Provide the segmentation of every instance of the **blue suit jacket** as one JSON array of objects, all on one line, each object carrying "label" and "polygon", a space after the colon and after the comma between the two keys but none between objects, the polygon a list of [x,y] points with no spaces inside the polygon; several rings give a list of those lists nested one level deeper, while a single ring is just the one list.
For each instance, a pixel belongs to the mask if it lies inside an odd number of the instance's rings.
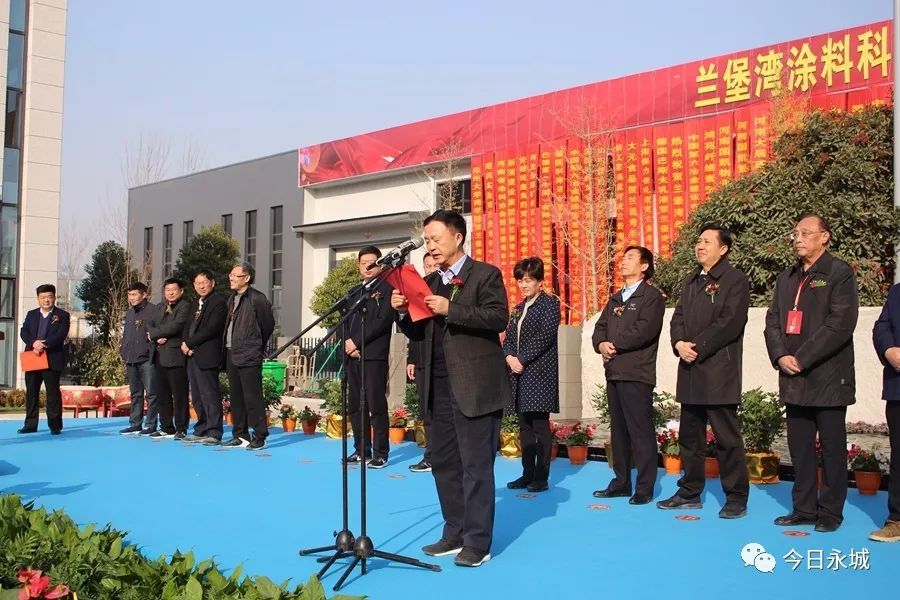
[{"label": "blue suit jacket", "polygon": [[885,360],[885,352],[892,347],[900,347],[900,284],[895,284],[890,288],[887,300],[880,315],[873,328],[873,342],[879,358],[884,366],[883,385],[883,399],[891,401],[900,401],[900,373]]},{"label": "blue suit jacket", "polygon": [[[54,306],[49,317],[51,319],[45,339],[46,350],[50,369],[54,371],[61,371],[65,368],[67,360],[67,348],[65,342],[69,333],[70,321],[69,313],[59,308]],[[38,331],[41,318],[40,308],[36,308],[28,312],[26,316],[20,331],[20,337],[26,345],[26,350],[33,350],[33,344],[38,338]]]}]

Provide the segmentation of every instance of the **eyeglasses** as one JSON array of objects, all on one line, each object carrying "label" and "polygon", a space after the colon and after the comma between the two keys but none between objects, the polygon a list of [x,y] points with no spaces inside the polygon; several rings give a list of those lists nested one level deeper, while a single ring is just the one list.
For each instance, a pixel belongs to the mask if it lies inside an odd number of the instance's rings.
[{"label": "eyeglasses", "polygon": [[229,279],[234,279],[245,278],[249,277],[249,275],[243,274],[238,275],[230,274],[229,275]]},{"label": "eyeglasses", "polygon": [[790,233],[788,237],[792,241],[798,239],[804,239],[818,233],[824,233],[826,230],[801,231],[795,230]]}]

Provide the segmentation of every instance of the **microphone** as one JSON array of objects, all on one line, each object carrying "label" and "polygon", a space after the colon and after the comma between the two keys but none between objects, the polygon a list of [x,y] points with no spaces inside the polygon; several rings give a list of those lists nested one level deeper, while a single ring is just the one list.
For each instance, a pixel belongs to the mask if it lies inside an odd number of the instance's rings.
[{"label": "microphone", "polygon": [[400,261],[414,250],[424,245],[424,240],[421,236],[404,242],[381,257],[376,260],[373,264],[368,267],[368,271],[378,266],[386,265],[396,266]]}]

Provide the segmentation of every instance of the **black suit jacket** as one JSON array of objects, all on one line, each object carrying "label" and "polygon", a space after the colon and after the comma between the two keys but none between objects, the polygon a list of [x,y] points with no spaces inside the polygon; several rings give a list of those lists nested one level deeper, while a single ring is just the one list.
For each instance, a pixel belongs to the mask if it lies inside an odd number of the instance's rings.
[{"label": "black suit jacket", "polygon": [[873,328],[873,343],[880,360],[884,366],[882,399],[889,401],[900,401],[900,370],[894,369],[887,361],[885,355],[888,349],[895,347],[900,347],[900,284],[895,284],[890,288],[886,302],[879,317]]},{"label": "black suit jacket", "polygon": [[[507,296],[501,273],[496,267],[467,257],[459,275],[464,284],[450,303],[444,332],[443,345],[450,386],[460,410],[466,417],[476,417],[494,412],[511,403],[512,399],[505,363],[498,334],[506,329],[509,317]],[[399,319],[400,329],[413,341],[422,341],[422,366],[416,378],[423,377],[423,399],[430,396],[433,341],[435,320],[429,319],[414,323],[405,315]],[[440,273],[436,272],[424,278],[433,292],[437,289]]]},{"label": "black suit jacket", "polygon": [[167,313],[168,303],[164,301],[158,305],[156,313],[150,322],[147,329],[154,344],[158,338],[166,338],[166,343],[162,345],[156,345],[156,357],[158,365],[164,367],[184,367],[187,361],[181,350],[181,345],[184,340],[184,329],[191,316],[191,307],[188,301],[181,299],[173,306],[171,311]]},{"label": "black suit jacket", "polygon": [[[61,372],[66,366],[68,355],[65,342],[69,333],[70,323],[70,314],[55,306],[51,310],[49,326],[44,340],[48,361],[48,365],[51,370]],[[20,331],[20,336],[25,345],[25,351],[33,350],[33,345],[37,338],[41,317],[40,309],[36,308],[27,313]]]},{"label": "black suit jacket", "polygon": [[[698,356],[692,364],[679,359],[677,381],[676,398],[679,403],[711,405],[740,403],[743,337],[748,315],[750,298],[749,283],[745,275],[723,258],[709,271],[707,283],[702,282],[700,268],[684,280],[680,297],[672,318],[670,328],[673,352],[678,356],[675,344],[681,340],[695,343]],[[713,284],[719,287],[714,294],[707,292]]]},{"label": "black suit jacket", "polygon": [[[391,289],[386,282],[382,281],[374,284],[365,302],[366,310],[364,319],[365,329],[365,354],[362,358],[367,361],[387,361],[389,354],[391,334],[395,314],[390,304]],[[350,318],[348,336],[358,348],[362,348],[362,320],[359,313]]]},{"label": "black suit jacket", "polygon": [[623,302],[621,290],[613,295],[603,310],[596,324],[592,338],[593,347],[596,353],[600,343],[609,341],[616,347],[616,354],[613,359],[604,364],[607,381],[637,381],[656,386],[656,364],[659,339],[664,320],[665,302],[661,293],[654,287],[643,281],[629,298],[628,302]]},{"label": "black suit jacket", "polygon": [[797,375],[788,375],[779,370],[779,399],[786,404],[827,407],[852,405],[855,401],[855,377],[853,335],[858,317],[858,297],[855,273],[848,264],[826,252],[810,268],[800,296],[799,308],[803,313],[800,335],[786,335],[787,312],[792,310],[799,284],[805,276],[799,263],[789,268],[778,275],[772,303],[766,315],[765,339],[769,356],[776,369],[778,358],[789,355],[794,355],[803,370]]},{"label": "black suit jacket", "polygon": [[184,329],[184,341],[188,347],[194,351],[192,358],[201,369],[221,368],[223,360],[224,338],[224,331],[227,315],[226,300],[220,294],[212,293],[206,297],[202,310],[199,309],[199,299],[195,299],[191,304],[189,316]]}]

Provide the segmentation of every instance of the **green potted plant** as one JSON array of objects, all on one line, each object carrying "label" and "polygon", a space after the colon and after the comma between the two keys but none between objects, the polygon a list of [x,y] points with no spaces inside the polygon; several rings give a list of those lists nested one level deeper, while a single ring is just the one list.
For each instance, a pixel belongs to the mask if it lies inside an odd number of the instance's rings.
[{"label": "green potted plant", "polygon": [[881,459],[873,452],[864,449],[854,444],[852,444],[848,452],[848,461],[849,467],[854,473],[854,478],[858,492],[862,495],[875,495],[880,487],[882,474],[881,473]]},{"label": "green potted plant", "polygon": [[297,413],[293,406],[286,404],[282,404],[279,411],[283,429],[286,432],[292,432],[296,430],[297,417]]},{"label": "green potted plant", "polygon": [[678,474],[681,470],[681,466],[680,447],[678,431],[672,428],[665,429],[658,433],[657,440],[663,458],[663,462],[666,473],[673,474]]},{"label": "green potted plant", "polygon": [[743,393],[738,410],[747,456],[747,466],[751,483],[777,483],[779,479],[778,471],[781,457],[771,449],[775,439],[781,435],[785,427],[784,410],[779,404],[777,394],[770,392],[765,392],[758,387]]},{"label": "green potted plant", "polygon": [[390,443],[395,444],[399,444],[403,442],[405,437],[407,427],[412,423],[411,415],[405,407],[397,407],[391,411],[390,418],[389,435]]},{"label": "green potted plant", "polygon": [[329,379],[327,380],[320,380],[320,395],[322,400],[320,408],[326,415],[326,425],[325,430],[327,438],[340,439],[343,433],[343,426],[341,414],[341,384],[339,379]]},{"label": "green potted plant", "polygon": [[592,424],[584,427],[579,420],[574,423],[562,426],[563,430],[560,433],[563,437],[567,450],[568,457],[571,464],[581,465],[587,461],[588,447],[592,440],[598,425]]},{"label": "green potted plant", "polygon": [[416,385],[412,383],[407,383],[405,387],[404,405],[409,413],[415,433],[415,439],[418,446],[424,448],[427,444],[426,435],[420,402]]},{"label": "green potted plant", "polygon": [[[674,395],[664,391],[653,391],[652,396],[652,411],[654,428],[658,431],[664,429],[669,422],[680,420],[680,406],[676,401]],[[610,420],[607,388],[599,383],[591,399],[592,404],[597,414],[597,418],[600,423],[608,424]],[[609,467],[613,468],[615,458],[613,454],[611,440],[607,438],[604,442],[605,453]],[[630,463],[634,464],[634,459],[632,455]]]},{"label": "green potted plant", "polygon": [[320,418],[319,414],[309,408],[309,406],[305,406],[302,410],[297,413],[297,418],[301,423],[304,434],[309,435],[314,434]]},{"label": "green potted plant", "polygon": [[504,414],[501,421],[500,444],[500,455],[509,458],[514,458],[522,456],[521,442],[519,436],[519,427],[518,414],[514,413]]}]

